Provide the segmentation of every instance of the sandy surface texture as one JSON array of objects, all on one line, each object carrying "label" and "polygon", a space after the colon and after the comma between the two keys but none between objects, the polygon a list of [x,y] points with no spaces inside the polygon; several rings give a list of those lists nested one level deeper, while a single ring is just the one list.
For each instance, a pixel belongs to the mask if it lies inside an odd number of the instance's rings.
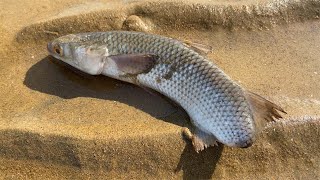
[{"label": "sandy surface texture", "polygon": [[[208,1],[201,0],[171,1],[97,0],[93,1],[75,0],[36,0],[16,1],[0,0],[0,74],[1,78],[0,105],[0,178],[19,179],[31,178],[36,179],[48,178],[53,179],[123,178],[200,179],[320,179],[320,173],[320,34],[320,0],[295,0],[258,1],[248,0],[234,1],[230,0]],[[45,43],[59,36],[71,33],[109,30],[129,30],[142,31],[210,45],[214,50],[207,56],[236,81],[247,89],[262,95],[283,107],[288,113],[283,120],[269,125],[258,138],[255,144],[247,149],[228,148],[224,146],[212,147],[199,154],[195,153],[190,143],[181,137],[181,127],[190,126],[187,114],[181,109],[173,105],[164,97],[148,93],[138,87],[102,76],[89,76],[78,72],[48,56]]]}]

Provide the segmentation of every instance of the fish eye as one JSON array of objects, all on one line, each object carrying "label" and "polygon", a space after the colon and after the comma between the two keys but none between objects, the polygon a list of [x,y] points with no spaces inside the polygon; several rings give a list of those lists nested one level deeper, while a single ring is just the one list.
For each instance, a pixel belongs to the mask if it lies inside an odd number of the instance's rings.
[{"label": "fish eye", "polygon": [[63,53],[62,49],[59,45],[55,45],[53,48],[53,51],[61,56],[63,55]]}]

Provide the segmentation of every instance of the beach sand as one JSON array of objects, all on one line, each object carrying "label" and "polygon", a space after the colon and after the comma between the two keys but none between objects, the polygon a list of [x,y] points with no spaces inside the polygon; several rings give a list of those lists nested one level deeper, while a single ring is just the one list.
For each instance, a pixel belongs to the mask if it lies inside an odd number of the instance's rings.
[{"label": "beach sand", "polygon": [[[97,0],[93,1],[75,0],[37,1],[33,0],[17,1],[0,0],[0,73],[1,77],[0,108],[0,178],[19,179],[71,179],[106,178],[205,179],[320,179],[320,171],[320,23],[319,19],[320,1],[264,1],[243,0],[239,1],[226,0],[212,1],[197,0],[180,1],[119,1]],[[231,148],[221,145],[209,148],[203,152],[196,154],[188,140],[182,139],[181,127],[190,127],[188,116],[182,109],[171,104],[166,98],[149,93],[138,87],[102,76],[89,76],[78,72],[47,55],[46,42],[69,33],[104,31],[109,30],[129,30],[142,31],[205,44],[212,46],[214,50],[207,56],[233,79],[247,89],[263,96],[284,108],[288,113],[284,118],[270,125],[258,137],[254,145],[248,149]]]}]

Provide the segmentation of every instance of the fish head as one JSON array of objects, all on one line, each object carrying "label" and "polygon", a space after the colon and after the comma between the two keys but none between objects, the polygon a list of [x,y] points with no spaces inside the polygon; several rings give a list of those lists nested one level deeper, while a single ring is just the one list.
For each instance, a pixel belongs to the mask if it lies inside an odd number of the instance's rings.
[{"label": "fish head", "polygon": [[105,59],[108,55],[108,48],[104,45],[99,45],[94,42],[85,41],[80,37],[76,35],[71,34],[69,35],[63,36],[52,41],[48,43],[47,47],[49,54],[58,59],[82,71],[91,75],[96,75],[101,74],[105,63]]}]

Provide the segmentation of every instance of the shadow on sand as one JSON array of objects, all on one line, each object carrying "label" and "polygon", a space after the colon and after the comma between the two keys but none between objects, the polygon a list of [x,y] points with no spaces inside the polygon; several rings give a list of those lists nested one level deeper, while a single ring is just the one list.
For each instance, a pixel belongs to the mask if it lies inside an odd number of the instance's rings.
[{"label": "shadow on sand", "polygon": [[182,170],[183,172],[183,179],[211,179],[217,164],[219,160],[223,150],[224,145],[219,143],[219,145],[218,146],[210,147],[205,150],[198,153],[196,153],[192,146],[193,145],[189,142],[188,142],[185,147],[181,155],[180,160],[177,166],[175,171],[177,172]]},{"label": "shadow on sand", "polygon": [[[171,104],[167,99],[160,95],[151,94],[139,87],[103,76],[92,76],[82,73],[66,64],[62,63],[51,57],[47,56],[31,67],[26,74],[24,84],[31,89],[44,93],[60,97],[65,99],[69,99],[79,97],[88,97],[116,101],[127,104],[145,112],[157,118],[167,122],[175,124],[182,127],[190,127],[187,114],[182,109]],[[187,143],[180,158],[176,171],[183,170],[184,177],[197,177],[202,179],[206,179],[211,177],[221,154],[223,146],[209,148],[205,151],[198,154],[194,151],[192,145]]]},{"label": "shadow on sand", "polygon": [[[78,97],[87,97],[115,101],[123,103],[134,107],[164,121],[176,124],[180,126],[184,126],[188,124],[188,118],[184,111],[180,108],[176,107],[159,94],[150,93],[139,87],[104,76],[93,76],[83,73],[76,69],[49,56],[48,56],[31,67],[26,74],[24,84],[31,89],[44,93],[60,97],[64,99],[70,99]],[[170,114],[178,111],[179,117],[170,120]]]}]

